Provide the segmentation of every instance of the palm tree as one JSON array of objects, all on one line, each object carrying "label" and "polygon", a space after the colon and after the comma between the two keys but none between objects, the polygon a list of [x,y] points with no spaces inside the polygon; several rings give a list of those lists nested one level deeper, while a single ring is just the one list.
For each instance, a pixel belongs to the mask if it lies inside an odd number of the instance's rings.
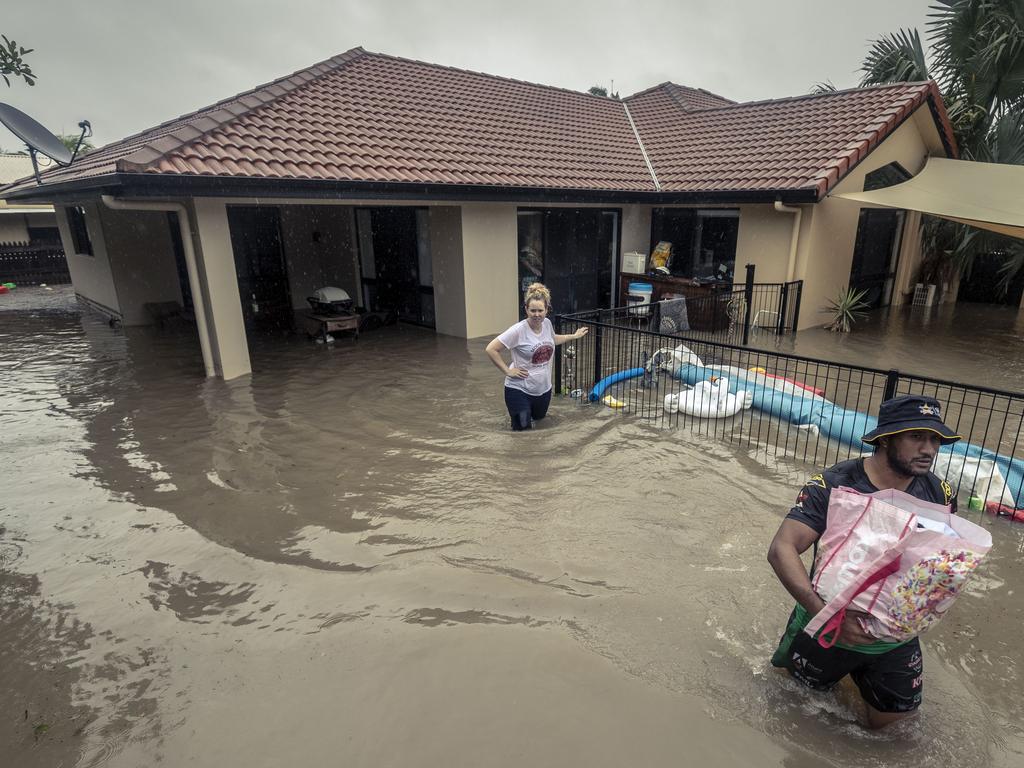
[{"label": "palm tree", "polygon": [[79,148],[79,136],[72,134],[58,134],[57,137],[60,141],[70,152],[74,153],[77,147],[79,156],[83,156],[89,152],[95,149],[94,144],[88,139],[83,139]]},{"label": "palm tree", "polygon": [[[929,66],[918,30],[900,30],[875,39],[863,63],[861,86],[907,81],[936,80],[946,105],[961,156],[970,160],[1024,165],[1024,4],[1019,0],[939,0],[931,8],[928,32],[932,62]],[[924,254],[922,268],[924,281],[945,282],[957,274],[969,274],[974,257],[985,252],[1004,255],[1000,288],[1004,293],[1024,263],[1024,242],[928,216],[922,218]]]}]

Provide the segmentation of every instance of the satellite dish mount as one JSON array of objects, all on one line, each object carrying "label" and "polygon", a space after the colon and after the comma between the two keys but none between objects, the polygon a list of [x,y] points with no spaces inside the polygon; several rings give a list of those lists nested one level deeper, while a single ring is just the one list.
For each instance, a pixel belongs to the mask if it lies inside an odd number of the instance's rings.
[{"label": "satellite dish mount", "polygon": [[60,166],[68,166],[74,161],[84,140],[92,134],[91,125],[87,119],[78,123],[81,133],[73,152],[68,149],[60,139],[31,117],[9,105],[0,103],[0,121],[16,136],[25,142],[31,158],[37,184],[41,184],[40,172],[36,155],[40,153],[52,159]]}]

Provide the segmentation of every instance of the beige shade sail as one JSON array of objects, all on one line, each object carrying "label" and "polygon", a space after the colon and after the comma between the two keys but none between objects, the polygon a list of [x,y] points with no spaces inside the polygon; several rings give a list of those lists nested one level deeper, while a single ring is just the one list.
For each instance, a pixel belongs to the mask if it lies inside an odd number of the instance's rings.
[{"label": "beige shade sail", "polygon": [[976,162],[931,157],[918,175],[897,185],[870,191],[837,194],[833,196],[878,206],[917,211],[1018,238],[1024,238],[1024,166]]}]

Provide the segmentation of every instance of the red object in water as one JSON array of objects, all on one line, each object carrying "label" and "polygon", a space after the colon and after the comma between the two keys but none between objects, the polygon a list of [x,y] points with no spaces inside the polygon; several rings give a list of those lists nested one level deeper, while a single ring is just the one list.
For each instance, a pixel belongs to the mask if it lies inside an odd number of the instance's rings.
[{"label": "red object in water", "polygon": [[1017,522],[1024,522],[1024,508],[1016,508],[996,502],[987,502],[985,505],[985,511],[990,514],[1002,517],[1008,517]]},{"label": "red object in water", "polygon": [[8,293],[10,291],[9,290],[6,286],[0,285],[0,294]]}]

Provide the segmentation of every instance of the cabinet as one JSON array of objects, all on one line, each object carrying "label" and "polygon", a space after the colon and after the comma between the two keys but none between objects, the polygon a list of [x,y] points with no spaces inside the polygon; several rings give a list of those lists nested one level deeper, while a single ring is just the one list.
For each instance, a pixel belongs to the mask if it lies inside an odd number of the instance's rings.
[{"label": "cabinet", "polygon": [[665,275],[637,275],[621,274],[620,279],[619,292],[620,304],[624,305],[630,282],[646,282],[653,286],[652,303],[668,298],[683,297],[687,299],[687,316],[692,330],[710,332],[724,330],[729,328],[728,303],[732,296],[733,286],[731,282],[722,282],[695,284],[692,279]]}]

